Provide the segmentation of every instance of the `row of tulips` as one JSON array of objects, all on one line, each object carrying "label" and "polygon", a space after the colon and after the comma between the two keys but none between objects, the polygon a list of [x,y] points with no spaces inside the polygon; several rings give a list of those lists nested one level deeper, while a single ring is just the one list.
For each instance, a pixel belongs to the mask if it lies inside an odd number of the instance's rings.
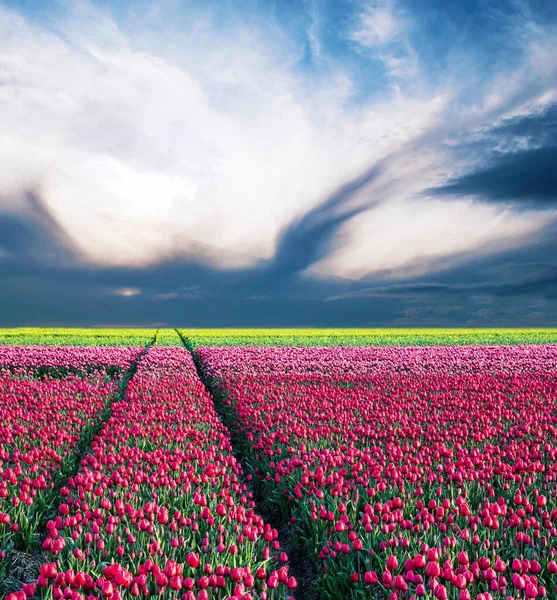
[{"label": "row of tulips", "polygon": [[47,523],[47,536],[42,545],[46,557],[35,582],[8,596],[8,600],[18,600],[26,597],[117,600],[140,597],[180,598],[184,600],[206,600],[210,598],[241,598],[245,600],[288,599],[298,582],[289,574],[286,554],[280,549],[277,532],[256,513],[253,500],[243,481],[241,467],[233,456],[228,433],[218,417],[209,394],[199,379],[190,353],[183,348],[151,347],[141,359],[123,398],[112,405],[111,415],[93,441],[91,451],[83,460],[79,472],[62,488],[58,514]]},{"label": "row of tulips", "polygon": [[95,375],[103,375],[113,378],[118,378],[122,376],[131,364],[135,362],[143,351],[143,347],[110,347],[34,346],[18,346],[0,345],[0,373],[24,377],[62,377],[73,374],[78,375],[88,374]]},{"label": "row of tulips", "polygon": [[557,598],[557,346],[517,347],[433,348],[201,348],[196,351],[202,369],[219,394],[222,407],[235,422],[255,480],[266,498],[290,521],[293,535],[307,544],[319,568],[318,589],[321,598],[435,598],[439,600],[491,600],[501,598]]},{"label": "row of tulips", "polygon": [[[211,351],[209,347],[197,349],[201,357],[210,356],[211,360],[206,364],[208,374],[278,374],[319,374],[346,382],[368,375],[393,372],[412,373],[418,376],[432,371],[443,375],[463,373],[504,374],[554,372],[557,368],[557,344],[540,345],[490,346],[445,346],[367,347],[357,346],[335,347],[264,347],[252,346],[241,348],[214,347]],[[218,373],[213,372],[218,368]]]},{"label": "row of tulips", "polygon": [[[28,552],[35,546],[40,528],[57,505],[59,489],[67,477],[77,469],[80,455],[90,443],[96,426],[100,422],[112,399],[119,391],[122,374],[129,370],[137,352],[123,349],[103,348],[91,352],[86,349],[61,349],[2,347],[0,353],[0,581],[4,583],[9,576],[8,571],[15,551]],[[44,367],[76,371],[64,377],[54,377],[43,372],[40,378],[35,377],[39,370]],[[112,369],[117,369],[117,376],[112,378],[108,372]]]}]

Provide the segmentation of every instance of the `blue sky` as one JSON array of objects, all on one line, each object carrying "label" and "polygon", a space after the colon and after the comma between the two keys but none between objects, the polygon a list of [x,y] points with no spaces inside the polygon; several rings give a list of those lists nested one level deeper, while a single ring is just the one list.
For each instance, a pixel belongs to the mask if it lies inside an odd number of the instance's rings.
[{"label": "blue sky", "polygon": [[125,2],[0,0],[0,278],[0,308],[4,324],[323,325],[557,325],[557,57],[557,4],[539,1],[343,0],[200,2],[178,0]]}]

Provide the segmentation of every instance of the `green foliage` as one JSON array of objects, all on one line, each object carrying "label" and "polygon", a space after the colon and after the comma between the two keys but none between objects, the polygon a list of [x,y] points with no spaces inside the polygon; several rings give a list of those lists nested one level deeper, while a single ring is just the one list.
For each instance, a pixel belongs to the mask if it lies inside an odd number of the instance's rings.
[{"label": "green foliage", "polygon": [[[180,329],[179,333],[188,347],[249,345],[262,346],[333,346],[356,345],[384,346],[388,345],[401,346],[494,344],[536,344],[557,343],[557,329],[474,329],[470,328],[416,329],[335,329],[287,328],[283,329]],[[14,329],[0,329],[0,344],[38,345],[101,346],[144,346],[152,342],[156,333],[155,346],[180,346],[182,342],[175,329],[137,329],[133,328],[95,329],[61,328],[18,328]]]},{"label": "green foliage", "polygon": [[118,328],[110,329],[53,328],[52,328],[16,328],[12,329],[0,329],[0,344],[29,345],[80,346],[145,346],[153,341],[156,331],[155,329]]},{"label": "green foliage", "polygon": [[385,346],[466,345],[481,344],[538,344],[557,343],[557,329],[519,329],[447,328],[439,329],[431,328],[409,329],[301,329],[181,329],[180,333],[192,347],[209,346],[249,346],[333,346],[356,345]]},{"label": "green foliage", "polygon": [[178,334],[175,329],[160,329],[157,333],[154,346],[183,346],[182,342]]}]

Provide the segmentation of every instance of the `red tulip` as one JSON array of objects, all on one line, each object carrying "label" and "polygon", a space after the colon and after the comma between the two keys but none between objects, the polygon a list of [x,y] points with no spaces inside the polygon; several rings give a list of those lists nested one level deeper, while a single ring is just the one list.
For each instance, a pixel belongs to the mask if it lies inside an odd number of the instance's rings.
[{"label": "red tulip", "polygon": [[376,573],[372,571],[366,571],[364,574],[364,583],[368,585],[376,584],[378,581],[378,577]]},{"label": "red tulip", "polygon": [[186,561],[188,565],[192,568],[196,568],[199,566],[200,562],[200,558],[198,554],[194,553],[189,553],[186,557]]}]

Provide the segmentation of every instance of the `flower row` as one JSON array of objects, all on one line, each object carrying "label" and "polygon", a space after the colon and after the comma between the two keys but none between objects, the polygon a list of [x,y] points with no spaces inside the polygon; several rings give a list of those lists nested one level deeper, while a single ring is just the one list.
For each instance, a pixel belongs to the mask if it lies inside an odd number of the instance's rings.
[{"label": "flower row", "polygon": [[69,374],[100,373],[106,374],[110,377],[119,376],[128,369],[130,365],[136,361],[144,349],[140,347],[84,347],[56,346],[0,346],[0,372],[14,375],[27,376],[65,376]]},{"label": "flower row", "polygon": [[487,346],[369,347],[356,346],[336,347],[260,347],[254,346],[242,348],[228,347],[199,348],[197,351],[202,358],[210,356],[212,360],[204,361],[208,376],[263,374],[310,374],[323,375],[330,379],[350,380],[381,373],[388,374],[394,371],[419,375],[434,372],[442,375],[463,373],[496,374],[536,373],[553,372],[557,371],[557,345]]}]

